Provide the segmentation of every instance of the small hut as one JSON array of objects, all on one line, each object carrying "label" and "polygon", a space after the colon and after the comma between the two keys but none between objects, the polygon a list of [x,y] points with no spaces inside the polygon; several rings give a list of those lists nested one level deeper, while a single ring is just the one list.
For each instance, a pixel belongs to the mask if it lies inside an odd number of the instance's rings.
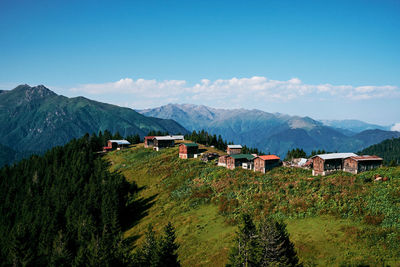
[{"label": "small hut", "polygon": [[183,159],[194,158],[198,153],[198,144],[194,143],[181,143],[179,146],[179,158]]}]

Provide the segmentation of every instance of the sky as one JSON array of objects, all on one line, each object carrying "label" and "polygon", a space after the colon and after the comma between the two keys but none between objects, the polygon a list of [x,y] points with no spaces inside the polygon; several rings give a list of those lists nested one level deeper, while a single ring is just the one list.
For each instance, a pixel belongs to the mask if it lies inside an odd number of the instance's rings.
[{"label": "sky", "polygon": [[400,0],[323,1],[297,0],[241,1],[164,1],[90,1],[0,0],[0,90],[9,90],[19,84],[44,85],[57,93],[71,97],[83,96],[100,101],[138,109],[149,108],[171,103],[189,103],[221,108],[246,108],[311,117],[315,119],[357,119],[382,125],[400,123]]}]

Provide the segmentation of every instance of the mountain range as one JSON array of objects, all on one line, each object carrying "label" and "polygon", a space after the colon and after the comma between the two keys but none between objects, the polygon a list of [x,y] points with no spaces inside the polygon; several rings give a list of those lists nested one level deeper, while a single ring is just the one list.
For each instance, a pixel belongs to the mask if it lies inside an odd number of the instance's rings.
[{"label": "mountain range", "polygon": [[32,87],[28,85],[21,85],[12,90],[4,90],[0,92],[0,143],[4,149],[8,147],[8,151],[22,152],[20,151],[41,152],[55,146],[64,144],[73,138],[77,138],[87,133],[97,133],[101,131],[108,130],[113,133],[118,132],[123,136],[138,134],[143,137],[150,131],[159,131],[173,133],[187,133],[186,129],[179,124],[172,120],[148,117],[140,114],[131,109],[98,102],[82,97],[69,98],[64,96],[58,95],[42,85]]},{"label": "mountain range", "polygon": [[[315,120],[309,117],[291,116],[279,113],[270,113],[259,110],[235,109],[221,109],[211,108],[203,105],[181,104],[170,104],[156,108],[138,111],[144,115],[167,119],[172,119],[183,125],[187,129],[191,131],[204,129],[210,133],[220,135],[225,139],[236,143],[258,148],[266,153],[272,153],[284,156],[288,150],[299,147],[304,149],[308,154],[313,150],[340,151],[358,151],[386,139],[400,136],[400,132],[387,131],[382,126],[375,129],[373,125],[358,121],[354,124],[349,121],[327,121],[323,122]],[[330,123],[332,126],[326,125]]]}]

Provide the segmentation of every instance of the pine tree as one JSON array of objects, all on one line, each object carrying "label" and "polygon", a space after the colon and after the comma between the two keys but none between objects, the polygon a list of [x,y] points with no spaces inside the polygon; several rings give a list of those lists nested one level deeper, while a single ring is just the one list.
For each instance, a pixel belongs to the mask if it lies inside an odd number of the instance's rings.
[{"label": "pine tree", "polygon": [[155,238],[155,233],[151,224],[149,224],[147,230],[145,234],[145,240],[143,245],[137,252],[134,256],[134,265],[146,267],[153,267],[158,266],[160,258],[159,257],[159,241]]},{"label": "pine tree", "polygon": [[257,266],[257,255],[258,253],[256,237],[257,239],[257,230],[251,218],[248,214],[242,215],[242,220],[237,233],[237,236],[235,244],[231,251],[229,258],[230,263],[226,266],[246,266],[244,267],[253,266]]},{"label": "pine tree", "polygon": [[160,245],[160,262],[159,266],[172,267],[180,266],[179,260],[178,259],[177,250],[179,247],[179,245],[175,243],[175,230],[171,223],[169,221],[168,223],[164,229],[164,236],[161,240]]},{"label": "pine tree", "polygon": [[261,250],[259,262],[259,266],[300,266],[294,247],[293,243],[289,240],[289,236],[286,229],[286,225],[282,222],[278,222],[274,220],[267,218],[262,221],[259,226],[258,233],[259,231],[258,243]]}]

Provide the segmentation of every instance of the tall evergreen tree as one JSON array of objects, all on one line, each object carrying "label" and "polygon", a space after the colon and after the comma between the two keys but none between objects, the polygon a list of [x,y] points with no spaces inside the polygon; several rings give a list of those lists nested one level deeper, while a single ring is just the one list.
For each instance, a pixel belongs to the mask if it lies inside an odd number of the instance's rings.
[{"label": "tall evergreen tree", "polygon": [[268,218],[261,221],[258,228],[258,242],[260,249],[261,247],[259,262],[259,266],[300,266],[298,260],[297,255],[295,251],[293,243],[289,240],[289,236],[286,229],[286,225],[282,222],[279,222],[269,218]]},{"label": "tall evergreen tree", "polygon": [[239,229],[237,233],[237,236],[234,247],[231,250],[229,257],[229,263],[227,266],[237,267],[242,266],[248,267],[253,266],[257,266],[257,257],[258,253],[257,244],[257,230],[249,214],[243,214],[241,220],[241,224],[239,225]]},{"label": "tall evergreen tree", "polygon": [[178,259],[177,250],[179,246],[175,241],[175,230],[171,223],[169,221],[168,223],[164,229],[164,235],[162,238],[160,242],[160,266],[171,267],[176,267],[180,266],[179,260]]},{"label": "tall evergreen tree", "polygon": [[149,224],[147,230],[145,234],[145,239],[144,243],[141,248],[140,247],[134,257],[134,265],[146,267],[155,267],[159,265],[159,259],[160,261],[159,252],[159,240],[156,239],[155,234],[155,233],[151,224]]}]

